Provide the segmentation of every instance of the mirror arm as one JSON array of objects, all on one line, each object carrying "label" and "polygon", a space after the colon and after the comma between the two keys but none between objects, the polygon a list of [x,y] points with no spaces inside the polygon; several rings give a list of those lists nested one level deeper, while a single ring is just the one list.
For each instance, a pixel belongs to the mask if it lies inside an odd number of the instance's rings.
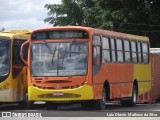
[{"label": "mirror arm", "polygon": [[31,41],[29,40],[28,40],[22,44],[20,51],[20,57],[22,61],[23,61],[25,65],[28,65],[28,63],[23,57],[23,47]]}]

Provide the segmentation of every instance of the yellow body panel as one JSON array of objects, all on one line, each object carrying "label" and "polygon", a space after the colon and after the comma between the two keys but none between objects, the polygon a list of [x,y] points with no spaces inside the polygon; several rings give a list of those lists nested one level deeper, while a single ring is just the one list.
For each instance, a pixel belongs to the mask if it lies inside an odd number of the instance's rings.
[{"label": "yellow body panel", "polygon": [[[10,72],[10,74],[7,79],[3,82],[0,83],[0,102],[15,102],[24,100],[24,96],[26,92],[27,88],[26,83],[27,83],[27,79],[25,75],[22,73],[25,71],[24,67],[23,69],[15,79],[12,78],[12,74],[11,73],[13,72]],[[24,76],[22,79],[23,74]]]},{"label": "yellow body panel", "polygon": [[150,91],[151,89],[151,65],[150,63],[148,64],[135,64],[134,67],[134,80],[135,78],[138,82],[138,94],[140,95]]},{"label": "yellow body panel", "polygon": [[[85,85],[78,88],[70,89],[57,90],[41,89],[36,87],[30,86],[29,85],[28,92],[28,100],[33,101],[39,100],[42,101],[66,101],[81,100],[89,100],[93,99],[93,90],[92,86],[86,85],[85,83]],[[53,93],[55,92],[60,93],[64,93],[64,95],[60,95],[54,96]]]},{"label": "yellow body panel", "polygon": [[1,98],[0,96],[0,102],[13,102],[14,101],[13,98],[13,93],[14,91],[12,87],[13,86],[11,80],[12,79],[9,79],[11,76],[10,74],[8,78],[8,79],[7,79],[4,81],[0,83],[0,94]]}]

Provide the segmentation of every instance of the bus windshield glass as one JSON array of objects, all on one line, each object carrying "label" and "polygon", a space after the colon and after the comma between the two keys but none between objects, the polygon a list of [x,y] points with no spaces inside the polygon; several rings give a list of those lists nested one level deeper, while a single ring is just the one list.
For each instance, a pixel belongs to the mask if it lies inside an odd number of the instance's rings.
[{"label": "bus windshield glass", "polygon": [[31,72],[32,76],[82,76],[87,74],[88,56],[88,42],[77,42],[75,41],[62,43],[61,41],[60,43],[46,42],[44,40],[44,43],[33,43],[31,49]]},{"label": "bus windshield glass", "polygon": [[0,76],[4,76],[8,74],[9,72],[9,63],[10,59],[9,50],[9,41],[0,41]]}]

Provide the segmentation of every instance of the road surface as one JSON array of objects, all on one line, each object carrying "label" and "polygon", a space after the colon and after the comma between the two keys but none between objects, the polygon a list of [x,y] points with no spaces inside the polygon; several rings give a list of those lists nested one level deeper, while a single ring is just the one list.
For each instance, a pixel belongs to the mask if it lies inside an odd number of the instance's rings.
[{"label": "road surface", "polygon": [[[158,112],[160,115],[160,103],[148,104],[137,104],[137,106],[135,107],[123,107],[119,104],[107,104],[106,109],[107,110],[96,110],[93,108],[86,107],[82,107],[81,104],[77,103],[67,104],[63,104],[59,105],[57,109],[55,111],[54,107],[52,110],[52,106],[49,110],[46,106],[45,103],[41,102],[37,102],[39,103],[35,103],[33,107],[29,109],[24,108],[20,108],[17,103],[9,104],[0,104],[0,110],[1,112],[6,111],[11,112],[19,112],[19,111],[24,113],[27,112],[35,112],[42,113],[42,115],[46,116],[46,115],[54,117],[112,117],[112,115],[115,117],[112,113],[120,114],[117,116],[119,117],[126,117],[124,116],[123,115],[123,113],[139,113],[144,112],[151,113],[150,117],[157,117],[156,116],[156,115],[154,116],[154,112],[155,114]],[[135,117],[137,117],[136,115]],[[141,117],[140,115],[139,117]],[[121,115],[122,113],[122,116]]]}]

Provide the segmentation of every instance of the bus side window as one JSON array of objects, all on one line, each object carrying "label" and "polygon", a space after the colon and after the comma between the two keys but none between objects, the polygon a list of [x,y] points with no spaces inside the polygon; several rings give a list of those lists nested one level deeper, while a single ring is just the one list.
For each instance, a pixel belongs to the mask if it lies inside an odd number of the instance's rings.
[{"label": "bus side window", "polygon": [[103,48],[104,55],[104,59],[106,62],[110,62],[111,61],[110,48],[109,39],[105,37],[103,37],[102,40],[103,42],[103,46],[102,44]]},{"label": "bus side window", "polygon": [[143,57],[143,63],[149,63],[149,47],[148,43],[142,43],[142,47]]},{"label": "bus side window", "polygon": [[142,63],[143,59],[142,58],[142,46],[141,42],[139,42],[137,43],[138,47],[137,45],[138,49],[138,62],[141,63]]},{"label": "bus side window", "polygon": [[13,65],[22,65],[22,62],[20,56],[20,46],[18,45],[13,45]]},{"label": "bus side window", "polygon": [[13,70],[12,75],[14,79],[21,71],[23,67],[23,63],[20,57],[20,48],[22,44],[24,41],[23,39],[23,41],[18,39],[14,39],[13,42],[13,46],[12,57],[12,61],[13,67],[12,68]]},{"label": "bus side window", "polygon": [[109,39],[111,40],[111,56],[112,62],[116,62],[116,53],[115,46],[115,42],[114,38]]},{"label": "bus side window", "polygon": [[92,42],[93,45],[92,50],[93,52],[92,57],[93,55],[92,60],[93,58],[92,62],[93,60],[93,74],[95,74],[99,71],[101,64],[101,56],[102,58],[101,49],[101,41],[100,36],[93,36],[93,44]]},{"label": "bus side window", "polygon": [[137,63],[138,62],[137,57],[137,51],[136,42],[135,41],[131,41],[131,45],[132,55],[132,61],[133,63]]},{"label": "bus side window", "polygon": [[117,61],[119,62],[123,62],[124,61],[123,58],[123,51],[122,40],[121,39],[117,39],[116,41],[117,49]]},{"label": "bus side window", "polygon": [[130,47],[130,41],[126,40],[124,40],[124,49],[125,53],[124,51],[125,57],[125,62],[130,63],[131,61]]}]

